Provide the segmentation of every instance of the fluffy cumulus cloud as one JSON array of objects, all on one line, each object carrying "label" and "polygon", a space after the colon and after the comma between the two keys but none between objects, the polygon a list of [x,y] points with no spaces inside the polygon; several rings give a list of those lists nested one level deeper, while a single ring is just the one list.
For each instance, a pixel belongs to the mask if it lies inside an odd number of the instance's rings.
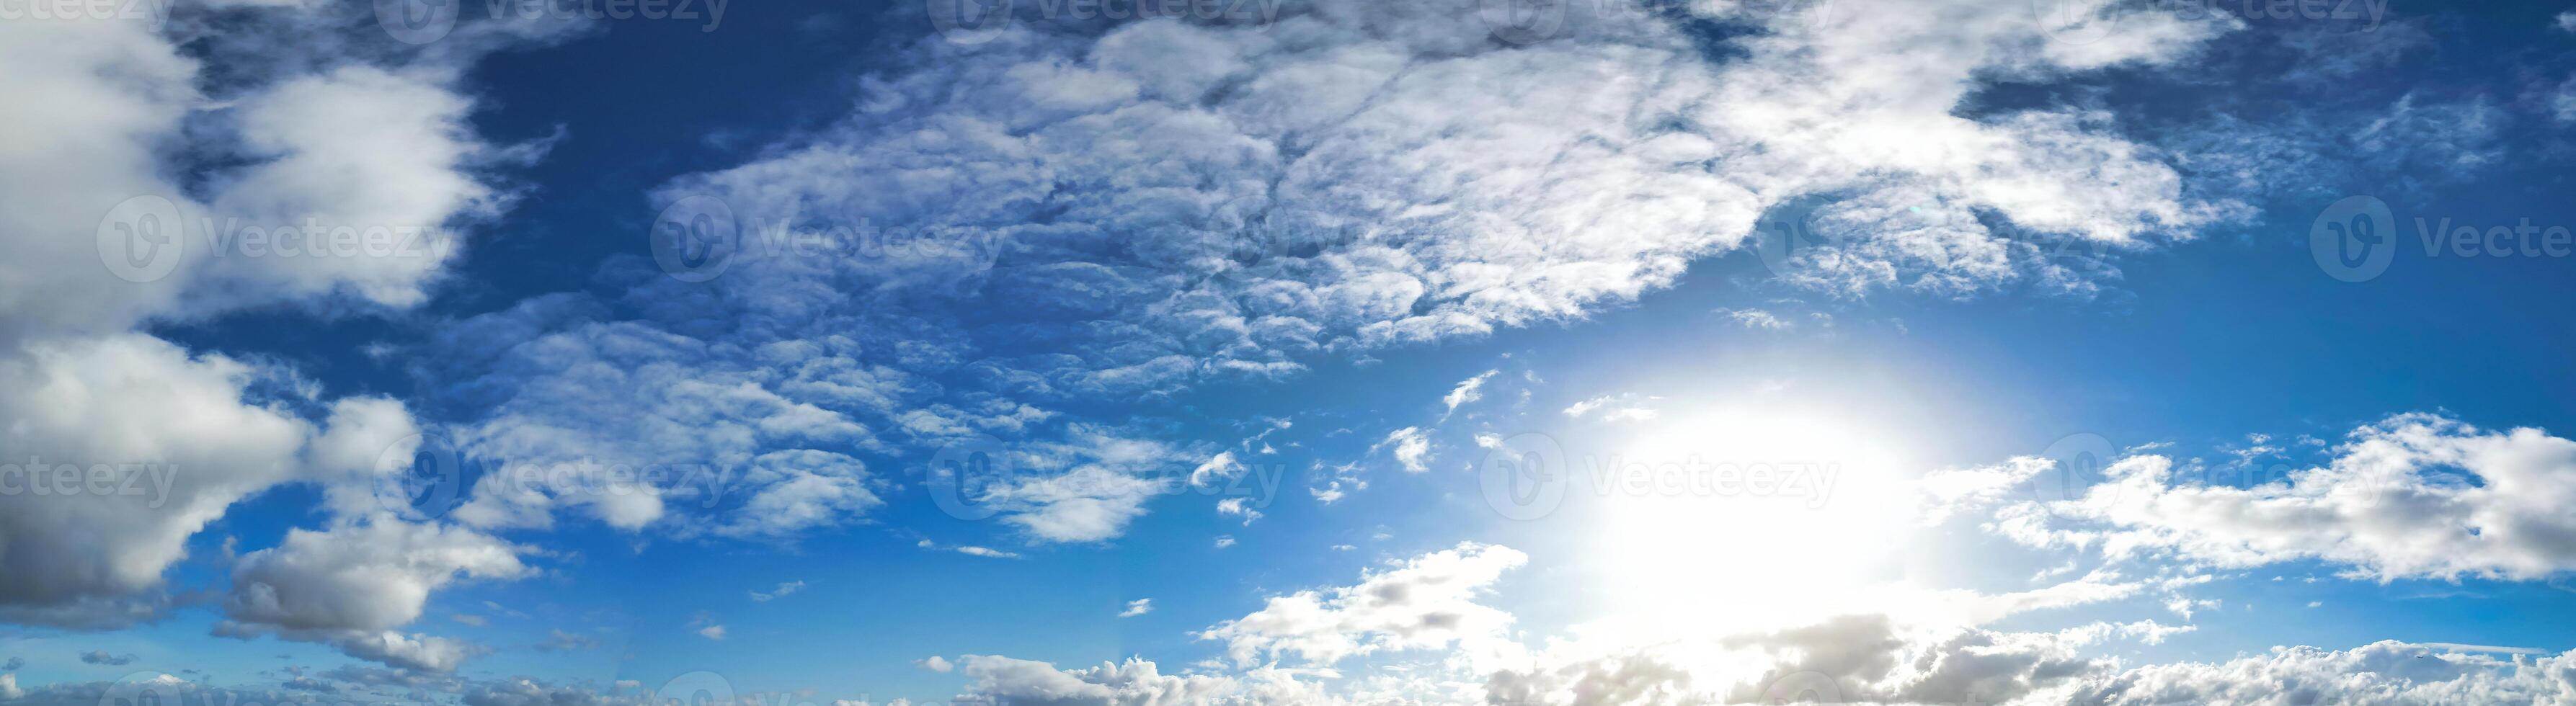
[{"label": "fluffy cumulus cloud", "polygon": [[[328,403],[292,398],[256,403],[247,401],[283,384],[290,372],[210,354],[191,354],[171,344],[139,333],[31,341],[0,361],[0,388],[21,391],[0,405],[12,458],[11,491],[0,495],[0,618],[51,625],[107,627],[156,614],[163,570],[188,555],[187,540],[237,501],[280,483],[317,483],[354,502],[373,500],[365,492],[379,456],[397,448],[413,424],[400,404],[383,398],[347,398]],[[291,409],[298,405],[331,410],[311,422]]]},{"label": "fluffy cumulus cloud", "polygon": [[2310,647],[2278,647],[2267,653],[2216,663],[2193,662],[2144,666],[2092,679],[2062,693],[2063,703],[2115,705],[2190,703],[2278,704],[2340,703],[2400,706],[2470,703],[2576,704],[2576,653],[2508,660],[2444,650],[2436,646],[2385,641],[2348,650],[2329,650]]},{"label": "fluffy cumulus cloud", "polygon": [[[0,115],[22,129],[0,139],[0,386],[0,431],[28,480],[60,481],[74,467],[88,492],[0,494],[0,620],[85,628],[113,627],[156,617],[172,602],[163,572],[189,554],[189,540],[238,501],[286,483],[320,485],[330,515],[371,510],[379,458],[407,457],[415,425],[403,403],[372,397],[329,399],[285,364],[188,349],[137,331],[150,324],[192,322],[251,308],[306,308],[338,316],[394,311],[423,302],[461,251],[460,238],[510,200],[489,171],[534,151],[488,143],[466,125],[475,103],[453,87],[462,68],[481,53],[561,29],[544,22],[497,33],[488,25],[461,28],[453,45],[429,52],[402,52],[369,17],[336,7],[216,2],[158,6],[154,22],[127,18],[0,22],[0,61],[27,68],[0,80],[11,99]],[[390,634],[345,644],[353,654],[406,655],[452,664],[435,639]]]},{"label": "fluffy cumulus cloud", "polygon": [[1287,658],[1328,665],[1348,657],[1386,651],[1439,648],[1466,642],[1490,640],[1500,635],[1513,618],[1507,613],[1480,602],[1503,573],[1527,562],[1527,555],[1508,547],[1466,544],[1424,555],[1367,575],[1357,585],[1305,591],[1271,598],[1261,610],[1214,626],[1200,633],[1201,638],[1225,642],[1228,655],[1238,663]]},{"label": "fluffy cumulus cloud", "polygon": [[407,523],[386,515],[318,531],[291,530],[280,546],[244,555],[234,573],[231,596],[224,607],[229,619],[216,627],[218,634],[242,637],[265,634],[335,645],[355,656],[404,667],[441,672],[453,670],[475,648],[453,640],[393,631],[419,618],[432,591],[460,579],[512,579],[531,573],[518,557],[521,549],[467,528]]},{"label": "fluffy cumulus cloud", "polygon": [[1113,706],[1237,702],[1245,687],[1234,679],[1221,677],[1162,675],[1153,662],[1134,660],[1084,669],[1062,670],[1046,663],[995,656],[967,655],[960,660],[958,668],[969,679],[968,696],[987,699],[991,702],[1053,706]]},{"label": "fluffy cumulus cloud", "polygon": [[2248,476],[2242,469],[2146,453],[2120,458],[2103,470],[2104,478],[2065,500],[2046,502],[1998,491],[2059,470],[2053,459],[2022,459],[1999,467],[1945,472],[1930,479],[1970,505],[2003,502],[1987,525],[2001,534],[2033,545],[2097,547],[2108,556],[2170,555],[2191,563],[2243,568],[2306,558],[2347,566],[2353,574],[2385,580],[2413,577],[2539,579],[2576,567],[2576,527],[2563,512],[2576,494],[2576,443],[2538,429],[2484,430],[2447,417],[2404,413],[2352,431],[2323,465]]},{"label": "fluffy cumulus cloud", "polygon": [[[1357,584],[1276,596],[1255,613],[1213,626],[1201,636],[1226,642],[1234,669],[1210,662],[1177,676],[1142,658],[1075,669],[1002,656],[966,655],[953,664],[970,681],[959,701],[1064,704],[1456,703],[1580,704],[1845,703],[2145,704],[2150,703],[2565,703],[2576,695],[2567,656],[2496,658],[2459,653],[2443,646],[2384,642],[2341,652],[2300,646],[2220,663],[2182,663],[2133,667],[2096,655],[2107,640],[2153,644],[2191,628],[2145,620],[2127,623],[2092,622],[2054,631],[2006,631],[1975,625],[2035,611],[2116,599],[2127,592],[2089,590],[2091,579],[2049,590],[1994,596],[1953,591],[1941,600],[1982,604],[1965,623],[1861,612],[1750,633],[1685,631],[1683,639],[1629,640],[1606,631],[1578,630],[1527,646],[1509,627],[1513,616],[1483,604],[1496,579],[1524,559],[1516,550],[1462,544],[1365,573]],[[1332,665],[1365,660],[1365,668],[1341,670]]]},{"label": "fluffy cumulus cloud", "polygon": [[[2441,645],[2382,642],[2345,651],[2293,646],[2219,663],[2188,662],[2131,667],[2096,655],[2107,640],[2154,644],[2191,626],[2094,622],[2054,631],[2005,631],[1974,625],[2034,611],[2104,601],[2128,594],[2085,589],[2091,579],[2051,590],[1992,596],[1953,591],[1941,600],[1982,604],[1966,622],[1921,620],[1880,613],[1847,614],[1769,631],[1688,633],[1683,639],[1629,640],[1582,629],[1527,647],[1506,629],[1512,616],[1478,603],[1498,575],[1519,563],[1520,553],[1501,547],[1462,544],[1367,573],[1354,585],[1276,596],[1258,612],[1211,627],[1202,637],[1226,641],[1238,668],[1165,675],[1155,663],[1141,659],[1077,669],[999,656],[969,655],[956,662],[971,684],[959,699],[1058,704],[1459,703],[1570,704],[1847,703],[2148,704],[2179,703],[2301,704],[2576,703],[2575,655],[2488,657]],[[1346,672],[1329,666],[1366,655],[1370,666]]]},{"label": "fluffy cumulus cloud", "polygon": [[2081,656],[2078,650],[2111,630],[2087,628],[2056,632],[2000,632],[1980,629],[1922,632],[1880,615],[1854,615],[1770,633],[1734,635],[1698,645],[1648,645],[1592,656],[1567,648],[1540,654],[1526,666],[1494,671],[1484,686],[1490,698],[1509,703],[1557,704],[1818,703],[2007,703],[2108,670],[2110,663]]},{"label": "fluffy cumulus cloud", "polygon": [[[249,305],[318,300],[365,306],[406,306],[420,302],[462,244],[414,235],[487,217],[504,196],[477,171],[509,152],[476,138],[463,124],[472,102],[450,88],[453,66],[446,62],[393,63],[371,51],[326,43],[239,66],[229,43],[297,31],[364,34],[374,27],[341,27],[333,9],[246,8],[215,4],[178,7],[171,27],[130,20],[12,22],[3,29],[12,65],[47,67],[7,79],[11,121],[28,130],[0,144],[8,206],[0,228],[14,235],[0,243],[0,338],[115,333],[143,320],[196,318]],[[217,22],[232,28],[212,51],[181,53],[178,45]],[[171,181],[166,174],[210,166],[214,171],[199,185]]]}]

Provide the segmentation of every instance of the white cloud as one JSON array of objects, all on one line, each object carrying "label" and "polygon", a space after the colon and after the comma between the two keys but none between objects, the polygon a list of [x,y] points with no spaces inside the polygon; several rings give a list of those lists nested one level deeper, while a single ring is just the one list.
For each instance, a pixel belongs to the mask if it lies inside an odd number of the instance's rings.
[{"label": "white cloud", "polygon": [[2090,679],[2065,695],[2066,702],[2122,706],[2136,704],[2201,703],[2285,704],[2290,703],[2448,704],[2467,703],[2564,703],[2576,698],[2576,680],[2570,680],[2576,657],[2562,655],[2525,662],[2509,662],[2478,655],[2443,652],[2429,646],[2386,641],[2340,652],[2312,647],[2276,647],[2268,653],[2217,663],[2192,662],[2143,666]]},{"label": "white cloud", "polygon": [[[343,19],[318,7],[217,3],[154,5],[170,14],[149,22],[115,19],[0,23],[0,61],[25,69],[0,79],[14,133],[0,144],[0,273],[0,384],[18,404],[0,403],[5,446],[46,463],[110,464],[135,473],[180,469],[142,493],[97,495],[25,505],[0,497],[0,620],[98,629],[152,618],[169,605],[161,574],[185,555],[188,539],[240,500],[289,482],[320,484],[333,523],[376,510],[369,491],[379,457],[400,455],[415,428],[403,404],[376,398],[321,400],[319,387],[277,363],[244,364],[216,353],[186,350],[136,331],[152,323],[197,321],[249,307],[313,307],[340,316],[418,305],[452,260],[455,247],[405,247],[401,232],[474,226],[507,200],[485,171],[534,151],[492,145],[475,136],[465,118],[473,103],[449,85],[481,54],[529,37],[467,31],[448,50],[396,56],[376,54],[371,43],[326,36]],[[355,656],[428,669],[449,669],[471,649],[457,642],[331,625],[417,617],[418,595],[440,583],[396,571],[377,609],[302,594],[282,613],[240,617],[314,622],[280,634],[332,643]],[[259,597],[225,596],[233,607]],[[218,629],[266,629],[228,622]]]},{"label": "white cloud", "polygon": [[1219,452],[1207,461],[1192,470],[1189,481],[1192,486],[1206,487],[1217,481],[1237,476],[1245,472],[1245,466],[1235,459],[1232,450]]},{"label": "white cloud", "polygon": [[[2023,501],[2002,507],[1989,528],[2030,545],[2098,546],[2112,557],[2164,552],[2190,562],[2227,567],[2248,567],[2311,558],[2349,566],[2354,573],[2381,579],[2478,577],[2529,580],[2576,568],[2576,522],[2560,510],[2576,502],[2576,443],[2531,427],[2495,432],[2427,414],[2402,414],[2352,431],[2327,465],[2290,471],[2276,481],[2246,485],[2207,481],[2235,472],[2151,454],[2123,457],[2104,470],[2105,479],[2065,502]],[[1986,470],[1980,487],[2049,471],[2053,462],[2023,459],[2006,471]],[[1980,490],[1965,494],[1990,499],[2002,496]]]},{"label": "white cloud", "polygon": [[1239,664],[1291,656],[1325,666],[1347,657],[1386,651],[1439,648],[1464,642],[1496,639],[1512,620],[1510,614],[1478,602],[1502,573],[1523,564],[1528,556],[1509,547],[1469,544],[1416,557],[1379,571],[1365,572],[1357,585],[1303,591],[1270,598],[1263,609],[1199,632],[1200,638],[1225,642],[1228,656]]},{"label": "white cloud", "polygon": [[790,595],[801,590],[806,586],[805,582],[800,580],[780,583],[773,589],[766,592],[754,591],[749,593],[750,599],[756,602],[765,602]]},{"label": "white cloud", "polygon": [[550,629],[548,638],[536,646],[539,651],[558,652],[592,649],[598,647],[600,643],[597,639],[557,629]]},{"label": "white cloud", "polygon": [[1117,616],[1123,618],[1138,616],[1150,612],[1152,608],[1151,599],[1137,599],[1127,603],[1125,608]]},{"label": "white cloud", "polygon": [[1249,499],[1242,497],[1232,497],[1219,500],[1216,505],[1217,512],[1221,515],[1243,517],[1243,526],[1248,526],[1265,515],[1258,510],[1253,509],[1248,505]]},{"label": "white cloud", "polygon": [[[858,448],[916,459],[970,431],[1044,444],[1080,438],[1038,406],[1062,400],[1153,398],[1205,379],[1280,378],[1324,357],[1578,318],[1673,284],[1691,261],[1745,246],[1759,216],[1778,206],[1835,196],[1817,219],[1837,243],[1789,270],[1791,279],[1846,292],[1898,286],[1958,295],[2022,280],[2065,289],[2082,280],[1988,223],[2125,246],[2183,237],[2226,209],[2185,198],[2174,171],[2090,112],[2044,109],[1970,119],[1959,108],[1990,81],[2061,80],[2115,64],[2172,61],[2219,28],[2142,12],[2107,41],[2077,46],[2028,21],[2028,11],[1973,2],[1837,4],[1828,27],[1726,4],[1699,9],[1769,29],[1726,40],[1742,59],[1711,63],[1707,45],[1650,11],[1586,11],[1537,44],[1501,43],[1469,0],[1402,7],[1326,0],[1253,27],[1149,21],[1098,27],[1008,27],[972,45],[931,37],[899,49],[898,69],[857,78],[866,97],[846,119],[761,150],[756,161],[674,180],[654,194],[658,206],[701,197],[723,203],[741,225],[787,224],[935,233],[918,247],[817,258],[736,253],[713,281],[676,283],[627,260],[605,270],[635,318],[605,322],[610,307],[516,324],[524,344],[499,357],[458,345],[458,373],[482,377],[499,410],[461,438],[478,456],[524,463],[730,463],[769,452]],[[731,527],[720,512],[679,513],[653,493],[620,494],[614,504],[558,492],[481,489],[457,518],[484,528],[542,526],[561,509],[579,509],[615,527],[772,538],[849,521],[872,505],[853,462],[777,479],[795,523]],[[1118,537],[1154,489],[1123,474],[1058,463],[991,496],[1036,541],[1081,542]],[[1409,471],[1421,468],[1418,442],[1396,447]],[[643,410],[638,419],[600,420],[600,408]],[[1357,480],[1313,491],[1340,498]]]},{"label": "white cloud", "polygon": [[1442,400],[1445,406],[1443,419],[1454,413],[1460,405],[1476,401],[1482,398],[1481,388],[1490,379],[1499,373],[1499,370],[1490,370],[1459,382]]},{"label": "white cloud", "polygon": [[1791,328],[1792,324],[1779,318],[1767,311],[1759,309],[1720,309],[1716,313],[1726,316],[1745,328],[1761,330],[1782,330]]},{"label": "white cloud", "polygon": [[1418,473],[1427,471],[1426,459],[1429,449],[1427,434],[1419,427],[1404,427],[1394,431],[1371,448],[1372,453],[1382,449],[1392,449],[1392,455],[1406,471]]},{"label": "white cloud", "polygon": [[534,573],[518,559],[522,549],[463,527],[408,523],[386,514],[341,524],[319,531],[291,529],[279,546],[244,555],[235,567],[230,595],[223,608],[228,619],[216,627],[217,634],[241,638],[270,633],[285,639],[327,643],[358,657],[431,671],[449,671],[473,650],[462,643],[421,635],[403,635],[392,631],[419,619],[430,593],[460,579],[515,579]]},{"label": "white cloud", "polygon": [[1151,706],[1229,703],[1285,704],[1298,702],[1270,695],[1274,692],[1225,677],[1194,675],[1162,675],[1153,662],[1137,659],[1064,672],[1047,663],[986,655],[965,655],[958,664],[969,680],[968,693],[957,700],[968,703],[1048,704],[1070,706]]},{"label": "white cloud", "polygon": [[[409,425],[399,406],[379,401],[343,401],[327,430],[268,406],[243,403],[249,388],[276,373],[214,355],[193,356],[161,340],[134,333],[101,337],[48,339],[0,355],[0,389],[22,391],[0,401],[0,435],[17,457],[8,463],[76,464],[87,470],[105,464],[117,470],[109,493],[46,497],[24,494],[0,495],[0,619],[62,625],[117,625],[156,613],[163,570],[186,556],[185,541],[243,497],[282,483],[342,477],[349,456],[375,456],[364,448],[388,426]],[[325,442],[311,449],[316,468],[300,456],[317,437]]]},{"label": "white cloud", "polygon": [[[1147,500],[1173,489],[1160,470],[1182,461],[1184,453],[1160,442],[1124,437],[1103,428],[1080,425],[1070,428],[1066,442],[1028,445],[1024,452],[1012,455],[1030,471],[990,486],[972,500],[995,510],[1004,522],[1021,527],[1033,541],[1066,543],[1103,541],[1123,535],[1127,523],[1144,513]],[[1068,469],[1051,476],[1041,471]]]},{"label": "white cloud", "polygon": [[1629,421],[1647,421],[1657,418],[1659,411],[1646,405],[1661,398],[1633,393],[1622,393],[1615,395],[1604,395],[1576,402],[1561,411],[1568,417],[1579,419],[1598,413],[1598,418],[1604,421],[1622,422]]}]

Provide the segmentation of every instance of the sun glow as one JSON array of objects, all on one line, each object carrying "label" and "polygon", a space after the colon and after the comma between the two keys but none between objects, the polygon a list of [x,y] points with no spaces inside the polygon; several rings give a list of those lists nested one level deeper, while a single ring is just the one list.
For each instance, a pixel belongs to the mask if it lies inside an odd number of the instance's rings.
[{"label": "sun glow", "polygon": [[1828,417],[1768,412],[1712,412],[1657,426],[1613,454],[1586,459],[1585,473],[1599,502],[1594,552],[1612,596],[1611,620],[1655,633],[1670,630],[1701,634],[1784,627],[1838,612],[1867,608],[1857,597],[1884,578],[1910,520],[1898,439]]}]

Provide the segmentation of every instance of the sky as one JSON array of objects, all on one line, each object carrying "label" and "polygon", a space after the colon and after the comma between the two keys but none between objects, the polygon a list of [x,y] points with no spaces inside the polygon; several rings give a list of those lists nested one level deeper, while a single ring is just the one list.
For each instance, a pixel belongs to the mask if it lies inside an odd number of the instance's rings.
[{"label": "sky", "polygon": [[0,368],[0,706],[882,706],[888,704],[2576,704],[2576,456],[2563,316],[2575,264],[2576,6],[2388,0],[1420,0],[934,0],[875,4],[690,0],[0,0]]}]

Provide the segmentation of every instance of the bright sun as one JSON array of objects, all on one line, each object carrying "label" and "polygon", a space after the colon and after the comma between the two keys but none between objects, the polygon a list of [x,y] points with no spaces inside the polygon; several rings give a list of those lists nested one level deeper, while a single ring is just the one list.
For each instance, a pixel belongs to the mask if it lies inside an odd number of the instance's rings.
[{"label": "bright sun", "polygon": [[1581,469],[1601,504],[1595,550],[1618,615],[1652,623],[1651,628],[1695,631],[1773,628],[1847,609],[1891,558],[1908,519],[1897,439],[1827,417],[1767,412],[1711,412],[1656,426],[1615,453],[1585,460],[1591,467]]}]

